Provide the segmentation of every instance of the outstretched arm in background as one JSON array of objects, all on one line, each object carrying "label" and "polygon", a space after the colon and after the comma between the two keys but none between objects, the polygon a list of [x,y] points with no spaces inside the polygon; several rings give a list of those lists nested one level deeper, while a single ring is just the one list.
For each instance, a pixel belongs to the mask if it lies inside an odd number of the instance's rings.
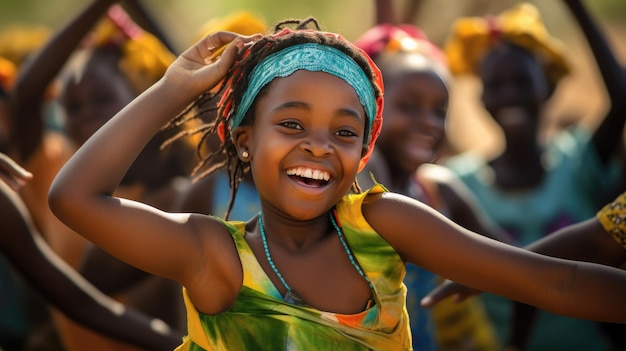
[{"label": "outstretched arm in background", "polygon": [[178,52],[173,45],[170,39],[162,29],[158,22],[153,17],[144,4],[142,0],[123,0],[122,5],[126,11],[133,19],[133,21],[145,30],[149,32],[156,37],[173,53],[177,53]]},{"label": "outstretched arm in background", "polygon": [[23,162],[27,160],[41,143],[44,129],[44,122],[41,111],[44,103],[44,94],[70,56],[88,31],[116,0],[94,0],[82,10],[80,14],[60,31],[53,36],[37,53],[20,68],[15,85],[9,93],[9,99],[11,126],[13,138],[8,144],[18,147],[14,157]]},{"label": "outstretched arm in background", "polygon": [[[618,267],[626,262],[626,250],[610,237],[595,217],[561,229],[530,245],[526,248],[531,251],[551,256],[596,263]],[[481,292],[453,282],[447,281],[429,294],[423,301],[422,305],[429,308],[442,300],[450,297],[460,300]]]},{"label": "outstretched arm in background", "polygon": [[154,319],[127,308],[98,291],[53,253],[31,223],[27,210],[18,195],[7,184],[19,184],[30,179],[29,173],[0,153],[0,179],[12,179],[8,182],[0,181],[0,216],[3,230],[0,236],[0,252],[37,292],[45,299],[73,320],[94,330],[125,342],[151,350],[171,350],[180,343],[183,335],[180,331],[173,331],[160,320]]},{"label": "outstretched arm in background", "polygon": [[[227,302],[238,290],[236,278],[219,271],[230,253],[233,259],[238,259],[227,230],[219,221],[185,214],[166,213],[144,204],[111,196],[126,172],[146,144],[166,123],[177,115],[194,99],[217,84],[234,61],[238,50],[242,48],[245,42],[257,37],[240,37],[233,33],[219,32],[209,35],[179,56],[162,79],[135,99],[102,127],[77,151],[59,173],[50,190],[50,207],[59,218],[86,238],[118,258],[142,270],[183,283],[191,294],[203,294],[211,306],[202,306],[205,311],[222,310]],[[233,41],[218,60],[211,63],[211,56],[214,50]],[[222,250],[228,238],[231,251],[218,254],[210,250]],[[202,220],[202,232],[212,233],[206,237],[199,234],[198,220]],[[208,280],[217,284],[205,284]]]},{"label": "outstretched arm in background", "polygon": [[[582,31],[593,54],[608,95],[610,107],[606,115],[601,121],[593,136],[593,142],[600,160],[603,164],[607,164],[619,154],[623,139],[623,133],[626,120],[626,78],[622,67],[618,62],[605,36],[584,5],[582,0],[564,0],[565,5],[569,9]],[[591,245],[600,244],[586,241],[592,238],[571,235],[574,243],[556,241],[564,246],[557,247],[543,242],[537,252],[557,257],[583,260],[587,260],[586,256],[585,251],[589,252]],[[535,309],[531,306],[520,304],[515,304],[514,321],[510,338],[510,344],[521,350],[525,349],[531,330],[532,321],[535,315]],[[608,242],[611,245],[599,247],[602,255],[595,257],[589,257],[592,262],[604,263],[605,255],[609,255],[609,249],[615,244]],[[606,234],[597,237],[607,237],[611,241]],[[593,227],[587,230],[593,231]]]},{"label": "outstretched arm in background", "polygon": [[610,107],[606,116],[602,121],[592,137],[601,161],[605,163],[617,153],[621,144],[626,118],[626,78],[623,67],[617,60],[606,38],[583,4],[582,0],[563,0],[576,20],[587,40],[595,59],[610,101]]}]

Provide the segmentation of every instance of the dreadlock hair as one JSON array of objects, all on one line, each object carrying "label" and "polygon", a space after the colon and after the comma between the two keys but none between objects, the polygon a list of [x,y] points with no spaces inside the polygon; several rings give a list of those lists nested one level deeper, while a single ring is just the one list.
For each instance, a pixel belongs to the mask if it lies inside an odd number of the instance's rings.
[{"label": "dreadlock hair", "polygon": [[[276,24],[273,35],[267,35],[252,44],[248,49],[241,52],[217,89],[203,93],[184,110],[163,128],[171,128],[195,119],[210,117],[212,121],[203,124],[192,130],[186,130],[171,138],[168,143],[183,137],[198,134],[202,135],[196,149],[200,160],[192,173],[193,180],[196,181],[221,169],[226,169],[228,173],[231,195],[224,218],[227,219],[232,209],[239,185],[245,175],[250,169],[250,164],[239,159],[229,127],[229,120],[237,109],[248,85],[251,71],[269,55],[295,45],[306,43],[316,43],[336,48],[355,60],[371,81],[377,98],[382,93],[374,81],[374,75],[367,59],[361,52],[356,50],[348,41],[321,31],[317,19],[310,17],[303,20],[289,19]],[[217,134],[223,142],[214,151],[207,151],[204,144]],[[253,124],[255,104],[254,102],[239,125]],[[361,190],[356,179],[351,190],[360,194]],[[267,90],[265,86],[254,99],[259,99]],[[216,105],[216,98],[220,99]]]}]

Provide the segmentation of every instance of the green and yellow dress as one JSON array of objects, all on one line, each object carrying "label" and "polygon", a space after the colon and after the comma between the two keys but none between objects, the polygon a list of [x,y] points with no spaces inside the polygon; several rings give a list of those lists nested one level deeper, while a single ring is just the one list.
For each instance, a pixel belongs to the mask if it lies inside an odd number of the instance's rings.
[{"label": "green and yellow dress", "polygon": [[276,288],[263,270],[245,239],[245,223],[237,221],[225,223],[235,242],[243,268],[243,285],[232,307],[226,312],[216,315],[202,314],[194,307],[183,288],[188,314],[188,334],[176,351],[221,350],[339,350],[345,351],[358,350],[411,350],[411,341],[407,312],[405,307],[406,289],[403,283],[405,264],[394,249],[368,225],[361,212],[361,205],[366,195],[386,191],[382,186],[377,185],[365,193],[346,195],[337,206],[337,213],[347,242],[356,260],[374,287],[373,296],[376,304],[359,314],[347,315],[321,311],[314,308],[293,305],[285,302]]},{"label": "green and yellow dress", "polygon": [[603,227],[613,238],[617,243],[626,249],[626,191],[616,198],[613,202],[606,205],[595,215],[597,219]]}]

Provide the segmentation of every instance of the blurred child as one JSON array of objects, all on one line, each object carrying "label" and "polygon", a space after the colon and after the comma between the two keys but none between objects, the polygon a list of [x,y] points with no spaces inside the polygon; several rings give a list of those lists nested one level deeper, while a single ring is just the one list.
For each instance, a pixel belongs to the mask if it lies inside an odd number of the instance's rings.
[{"label": "blurred child", "polygon": [[[560,228],[589,218],[608,195],[616,189],[622,172],[618,160],[626,113],[626,104],[622,103],[626,92],[622,71],[601,36],[594,36],[600,42],[590,41],[609,94],[611,106],[607,114],[593,134],[578,126],[564,131],[547,142],[542,141],[540,135],[545,106],[553,95],[560,81],[571,69],[561,42],[549,35],[536,8],[525,2],[495,17],[458,19],[453,26],[446,48],[453,73],[476,73],[483,83],[482,101],[485,108],[503,132],[506,146],[502,152],[489,160],[468,152],[447,162],[474,194],[485,213],[512,236],[518,246],[527,245]],[[593,322],[561,317],[541,312],[536,320],[529,348],[540,350],[602,350],[607,348],[606,338]],[[491,295],[485,295],[486,306],[500,336],[516,347],[525,348],[527,331],[521,330],[532,325],[528,320],[509,330],[513,307],[510,301]],[[520,317],[526,310],[523,305],[515,304]],[[581,3],[568,0],[566,4]]]}]

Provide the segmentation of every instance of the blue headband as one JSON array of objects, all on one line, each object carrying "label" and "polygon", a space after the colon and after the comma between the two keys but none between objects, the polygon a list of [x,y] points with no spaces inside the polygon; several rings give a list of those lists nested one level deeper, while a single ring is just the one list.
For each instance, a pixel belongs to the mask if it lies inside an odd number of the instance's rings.
[{"label": "blue headband", "polygon": [[289,76],[298,70],[319,71],[331,74],[340,78],[354,88],[367,115],[366,134],[365,143],[370,140],[370,132],[376,113],[376,100],[375,93],[370,80],[356,61],[343,52],[333,47],[315,43],[305,43],[289,47],[268,56],[255,67],[250,74],[249,83],[235,114],[230,123],[231,130],[240,125],[244,117],[262,88],[276,78]]}]

